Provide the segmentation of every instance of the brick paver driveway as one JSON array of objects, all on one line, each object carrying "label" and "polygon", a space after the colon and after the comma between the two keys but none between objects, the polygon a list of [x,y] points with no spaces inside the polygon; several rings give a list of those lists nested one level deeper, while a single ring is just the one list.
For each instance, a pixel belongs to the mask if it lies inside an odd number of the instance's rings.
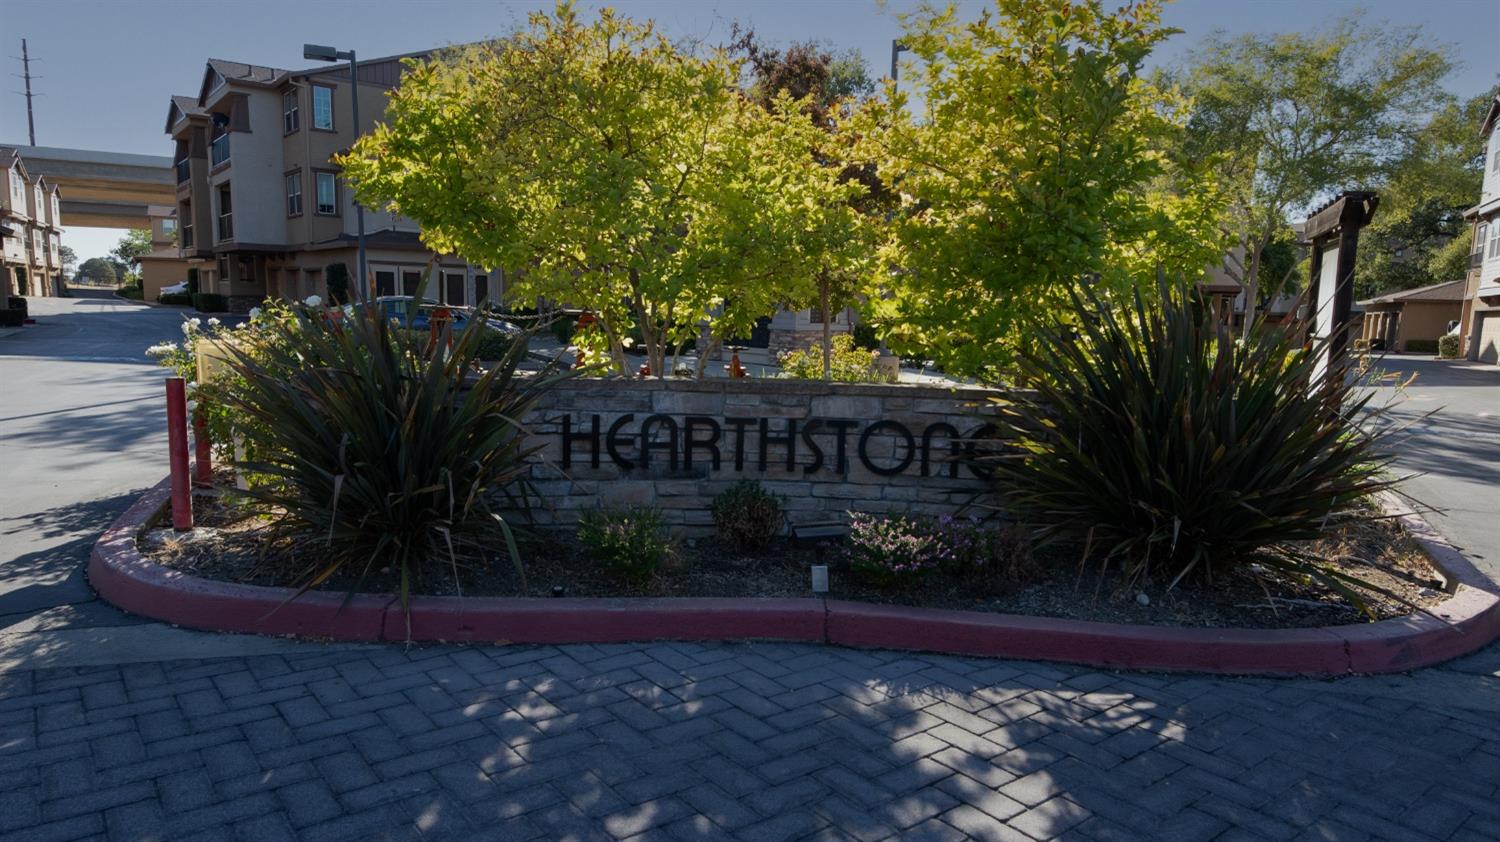
[{"label": "brick paver driveway", "polygon": [[0,677],[0,830],[5,839],[74,839],[610,838],[1101,839],[1480,839],[1500,836],[1500,739],[1493,712],[1434,705],[1386,680],[1306,682],[1112,674],[1037,664],[782,645],[651,645],[327,650],[310,643],[303,654],[12,672]]}]

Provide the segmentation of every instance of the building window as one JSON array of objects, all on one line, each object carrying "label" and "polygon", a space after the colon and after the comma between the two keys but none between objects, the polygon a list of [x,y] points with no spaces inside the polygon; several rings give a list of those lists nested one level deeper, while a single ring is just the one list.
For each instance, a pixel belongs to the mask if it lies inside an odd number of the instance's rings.
[{"label": "building window", "polygon": [[218,240],[225,241],[233,239],[233,221],[231,188],[226,184],[220,187],[218,191],[219,204],[218,227]]},{"label": "building window", "polygon": [[162,232],[164,237],[171,237],[175,235],[177,226],[176,220],[171,218],[164,218],[162,221]]},{"label": "building window", "polygon": [[1500,225],[1492,224],[1490,226],[1489,248],[1488,257],[1491,259],[1500,257]]},{"label": "building window", "polygon": [[334,130],[333,104],[333,88],[320,85],[312,86],[314,117],[313,128],[330,131]]},{"label": "building window", "polygon": [[300,170],[286,175],[285,182],[287,209],[288,218],[299,216],[303,213],[302,198],[302,187]]},{"label": "building window", "polygon": [[320,215],[337,215],[337,184],[335,174],[330,172],[316,172],[315,176],[316,180],[316,213]]},{"label": "building window", "polygon": [[184,202],[180,205],[179,216],[185,221],[181,228],[180,244],[182,248],[189,249],[193,247],[194,243],[194,227],[192,223],[193,218],[191,204],[190,202]]},{"label": "building window", "polygon": [[283,111],[284,133],[289,134],[299,130],[299,115],[298,94],[296,89],[283,93]]},{"label": "building window", "polygon": [[213,120],[213,135],[210,146],[211,162],[214,166],[227,162],[230,157],[230,140],[228,128],[228,115],[215,114]]},{"label": "building window", "polygon": [[[809,309],[809,321],[813,324],[823,324],[825,320],[824,314],[821,307],[815,306]],[[829,324],[837,324],[837,313],[835,312],[833,318],[827,320]]]},{"label": "building window", "polygon": [[443,297],[442,303],[451,306],[465,306],[465,278],[463,273],[451,273],[444,273]]},{"label": "building window", "polygon": [[487,275],[480,274],[475,276],[474,281],[474,294],[476,307],[488,302],[489,297],[488,280]]}]

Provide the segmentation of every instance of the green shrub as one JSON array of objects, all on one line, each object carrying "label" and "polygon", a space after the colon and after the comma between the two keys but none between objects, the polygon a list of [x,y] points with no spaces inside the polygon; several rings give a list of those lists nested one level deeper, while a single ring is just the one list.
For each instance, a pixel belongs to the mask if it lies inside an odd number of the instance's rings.
[{"label": "green shrub", "polygon": [[578,320],[577,316],[565,315],[560,315],[550,323],[550,331],[559,342],[566,345],[570,342]]},{"label": "green shrub", "polygon": [[1411,339],[1406,341],[1406,351],[1410,353],[1417,353],[1438,354],[1440,340]]},{"label": "green shrub", "polygon": [[1163,577],[1171,585],[1190,575],[1208,583],[1228,568],[1254,562],[1298,576],[1309,576],[1359,602],[1350,578],[1298,547],[1370,514],[1359,503],[1395,483],[1385,472],[1393,458],[1379,446],[1391,420],[1381,407],[1369,407],[1372,392],[1339,370],[1314,383],[1315,360],[1329,340],[1315,340],[1305,349],[1306,323],[1258,324],[1243,341],[1216,322],[1209,307],[1195,305],[1196,292],[1160,282],[1160,298],[1148,301],[1139,293],[1121,306],[1109,306],[1091,289],[1074,295],[1075,327],[1042,327],[1019,351],[1023,389],[1012,393],[993,418],[1005,448],[985,460],[1005,506],[1043,539],[1069,535],[1123,570],[1129,582]]},{"label": "green shrub", "polygon": [[285,307],[286,318],[265,318],[252,353],[228,342],[231,368],[241,381],[224,386],[222,402],[258,429],[261,457],[235,466],[265,479],[245,492],[284,538],[317,542],[317,563],[302,572],[295,583],[306,591],[343,572],[356,589],[370,572],[388,569],[398,576],[404,606],[413,583],[488,558],[501,540],[525,582],[510,526],[497,509],[529,500],[526,432],[518,423],[559,376],[554,370],[517,377],[518,352],[477,376],[475,356],[483,324],[471,322],[445,354],[427,355],[425,339],[398,333],[383,319],[361,307],[334,321],[319,308]]},{"label": "green shrub", "polygon": [[715,527],[719,534],[741,551],[759,552],[765,549],[784,522],[784,506],[782,498],[765,490],[757,480],[745,479],[735,483],[714,497],[711,506]]},{"label": "green shrub", "polygon": [[21,310],[13,308],[4,308],[0,310],[0,327],[18,327],[23,326],[27,314]]},{"label": "green shrub", "polygon": [[200,292],[193,295],[193,305],[199,312],[210,313],[228,312],[228,302],[227,297],[221,294]]},{"label": "green shrub", "polygon": [[1456,333],[1443,335],[1438,341],[1438,357],[1445,359],[1457,359],[1460,353],[1460,338]]},{"label": "green shrub", "polygon": [[139,301],[144,299],[144,292],[140,286],[124,286],[117,290],[117,294],[121,297],[130,300],[135,300]]},{"label": "green shrub", "polygon": [[[7,300],[8,309],[19,310],[24,318],[29,314],[27,298],[20,296],[9,296]],[[0,271],[4,271],[1,266]]]},{"label": "green shrub", "polygon": [[672,545],[661,511],[653,507],[630,507],[626,508],[604,508],[588,510],[581,514],[578,529],[578,538],[592,558],[606,571],[626,581],[637,583],[650,579],[671,555]]},{"label": "green shrub", "polygon": [[193,304],[193,295],[186,293],[165,293],[158,296],[158,302],[165,305],[184,306],[189,306]]},{"label": "green shrub", "polygon": [[477,360],[492,361],[504,359],[509,353],[518,339],[495,330],[485,330],[479,337],[475,354]]},{"label": "green shrub", "polygon": [[[880,371],[876,363],[878,352],[856,348],[854,337],[845,332],[832,335],[831,342],[830,375],[832,380],[843,382],[885,382],[889,379]],[[783,377],[796,379],[823,380],[824,365],[821,341],[807,348],[783,353],[778,359]]]}]

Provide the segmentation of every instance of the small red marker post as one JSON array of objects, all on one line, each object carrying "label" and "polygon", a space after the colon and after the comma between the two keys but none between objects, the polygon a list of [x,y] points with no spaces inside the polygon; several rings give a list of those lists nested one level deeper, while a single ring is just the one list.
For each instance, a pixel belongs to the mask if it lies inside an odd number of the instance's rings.
[{"label": "small red marker post", "polygon": [[212,469],[211,442],[206,423],[201,410],[194,412],[193,434],[195,451],[194,462],[194,486],[207,488],[212,486]]},{"label": "small red marker post", "polygon": [[173,529],[180,531],[193,529],[189,468],[185,380],[179,377],[166,378],[167,416]]}]

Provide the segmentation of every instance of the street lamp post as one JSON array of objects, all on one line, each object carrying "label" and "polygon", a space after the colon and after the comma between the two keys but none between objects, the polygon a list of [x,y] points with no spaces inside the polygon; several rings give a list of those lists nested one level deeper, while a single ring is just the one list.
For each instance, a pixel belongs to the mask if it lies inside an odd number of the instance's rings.
[{"label": "street lamp post", "polygon": [[891,49],[890,78],[894,85],[898,79],[898,57],[901,52],[910,51],[909,47],[899,41],[899,39],[893,39]]},{"label": "street lamp post", "polygon": [[[357,60],[355,50],[342,51],[330,46],[310,44],[304,44],[304,59],[333,62],[345,60],[349,62],[351,77],[350,93],[355,137],[358,137],[361,130],[358,101]],[[366,287],[368,280],[368,272],[365,241],[365,228],[363,206],[358,200],[353,199],[357,220],[357,252],[358,272],[355,287],[357,301],[362,304],[367,300]]]}]

